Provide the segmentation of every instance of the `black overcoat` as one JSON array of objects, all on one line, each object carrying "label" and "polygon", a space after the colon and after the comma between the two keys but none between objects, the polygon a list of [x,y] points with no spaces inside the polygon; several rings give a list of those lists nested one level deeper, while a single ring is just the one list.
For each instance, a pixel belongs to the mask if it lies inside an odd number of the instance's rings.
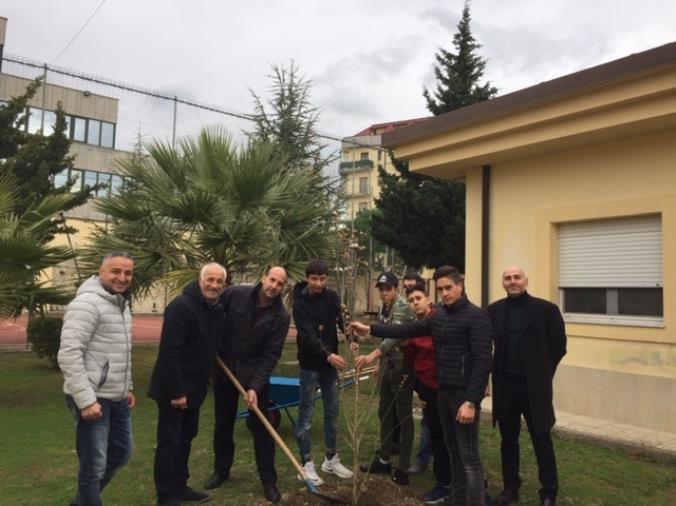
[{"label": "black overcoat", "polygon": [[208,380],[215,358],[217,349],[222,339],[224,318],[222,304],[209,304],[202,294],[197,282],[192,282],[185,288],[183,293],[172,301],[165,309],[158,356],[152,373],[149,391],[149,396],[162,404],[169,405],[171,400],[187,396],[188,408],[198,408],[202,403],[206,395]]},{"label": "black overcoat", "polygon": [[[566,353],[566,340],[565,327],[561,313],[556,305],[548,301],[524,293],[525,300],[524,311],[525,322],[521,348],[532,422],[531,430],[536,434],[551,430],[555,423],[555,417],[552,399],[553,395],[552,382],[557,366]],[[494,331],[494,353],[492,378],[493,392],[493,424],[495,425],[501,416],[500,408],[502,399],[503,374],[507,315],[507,298],[491,303],[487,309]]]},{"label": "black overcoat", "polygon": [[221,297],[221,301],[225,315],[225,324],[222,345],[218,353],[230,368],[245,389],[251,389],[260,394],[269,381],[270,376],[282,353],[290,323],[290,315],[281,302],[281,297],[277,297],[262,318],[257,318],[259,292],[262,286],[260,282],[256,286],[244,285],[235,285],[225,290]]}]

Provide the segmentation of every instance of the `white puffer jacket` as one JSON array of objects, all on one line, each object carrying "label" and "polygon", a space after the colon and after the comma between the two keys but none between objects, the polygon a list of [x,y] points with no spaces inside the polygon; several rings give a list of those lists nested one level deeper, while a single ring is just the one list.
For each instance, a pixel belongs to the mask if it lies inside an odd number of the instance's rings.
[{"label": "white puffer jacket", "polygon": [[98,397],[113,400],[125,399],[132,387],[131,370],[131,350],[132,346],[131,323],[131,315],[128,303],[122,295],[111,294],[103,288],[97,276],[92,276],[80,286],[74,299],[67,307],[64,318],[58,355],[59,366],[64,376],[64,393],[72,397],[78,408],[83,409],[95,403]]}]

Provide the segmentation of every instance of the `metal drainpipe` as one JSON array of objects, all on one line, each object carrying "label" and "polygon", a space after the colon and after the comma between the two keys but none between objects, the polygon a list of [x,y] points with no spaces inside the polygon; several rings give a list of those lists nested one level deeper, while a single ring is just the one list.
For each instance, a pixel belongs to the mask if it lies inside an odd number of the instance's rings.
[{"label": "metal drainpipe", "polygon": [[486,308],[489,300],[489,278],[490,274],[489,253],[490,223],[490,199],[491,165],[484,165],[482,168],[482,200],[481,207],[482,211],[481,228],[481,304],[482,308]]}]

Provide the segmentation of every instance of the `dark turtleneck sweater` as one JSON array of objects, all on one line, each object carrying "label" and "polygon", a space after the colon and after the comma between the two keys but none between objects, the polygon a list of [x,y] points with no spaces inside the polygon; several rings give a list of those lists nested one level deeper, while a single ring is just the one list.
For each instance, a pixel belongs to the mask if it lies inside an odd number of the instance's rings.
[{"label": "dark turtleneck sweater", "polygon": [[516,376],[520,377],[524,376],[524,372],[522,350],[522,345],[525,323],[525,307],[526,299],[525,292],[519,296],[507,298],[507,311],[505,335],[506,339],[504,353],[504,373],[510,376]]}]

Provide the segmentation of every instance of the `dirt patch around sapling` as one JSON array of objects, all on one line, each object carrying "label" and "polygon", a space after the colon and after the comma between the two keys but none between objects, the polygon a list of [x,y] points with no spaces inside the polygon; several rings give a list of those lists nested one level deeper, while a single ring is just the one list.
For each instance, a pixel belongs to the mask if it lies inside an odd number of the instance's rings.
[{"label": "dirt patch around sapling", "polygon": [[[357,506],[387,506],[391,505],[404,506],[420,506],[424,502],[409,487],[397,485],[386,476],[372,475],[367,478],[362,487]],[[280,504],[284,506],[318,506],[331,504],[315,495],[305,488],[293,493],[284,493]],[[318,488],[320,492],[325,495],[343,500],[347,504],[352,504],[352,481],[342,481],[338,483],[328,482]]]}]

